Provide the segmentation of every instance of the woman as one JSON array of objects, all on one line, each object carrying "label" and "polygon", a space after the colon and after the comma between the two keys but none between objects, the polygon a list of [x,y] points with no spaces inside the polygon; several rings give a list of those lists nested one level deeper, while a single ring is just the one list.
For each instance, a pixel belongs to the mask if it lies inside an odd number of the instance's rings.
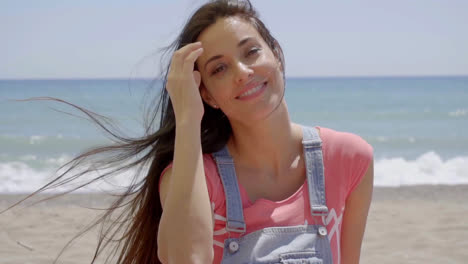
[{"label": "woman", "polygon": [[[314,129],[307,129],[291,122],[284,99],[284,66],[282,53],[278,43],[258,19],[248,3],[232,6],[223,1],[209,4],[201,8],[188,23],[181,36],[186,44],[173,55],[166,88],[170,96],[176,120],[176,132],[173,164],[162,173],[160,194],[163,210],[158,234],[159,254],[164,263],[212,263],[235,263],[247,262],[276,263],[287,258],[306,261],[321,259],[326,263],[358,263],[361,243],[372,192],[372,148],[357,136],[320,128],[324,151],[310,151],[310,161],[306,159],[307,146],[303,146],[304,133],[312,133],[307,136],[319,143],[320,137],[314,138]],[[224,148],[213,155],[203,154],[201,133],[209,133],[209,128],[201,125],[211,112],[224,114],[231,131]],[[318,169],[310,174],[309,192],[326,192],[326,202],[322,204],[320,194],[310,199],[319,207],[309,210],[306,187],[307,167],[324,166],[325,174]],[[296,235],[283,226],[307,226],[317,228],[301,229]],[[226,220],[226,208],[232,211],[231,228]],[[271,231],[289,233],[271,238]],[[311,243],[317,232],[325,238]],[[306,239],[301,239],[309,230],[313,234]],[[324,179],[325,188],[316,187],[320,182]],[[313,249],[319,252],[307,254]],[[333,253],[328,256],[328,247]]]},{"label": "woman", "polygon": [[[152,132],[149,123],[146,137],[136,140],[122,139],[122,144],[88,152],[75,159],[74,167],[97,153],[120,153],[102,166],[118,165],[114,171],[151,163],[146,178],[129,188],[103,217],[103,221],[123,205],[128,206],[117,220],[124,219],[122,225],[115,224],[102,232],[112,239],[117,235],[113,231],[124,227],[118,263],[231,263],[320,263],[359,263],[360,249],[372,193],[373,171],[372,148],[358,136],[319,127],[305,127],[291,122],[284,97],[285,87],[285,63],[280,45],[257,16],[249,1],[212,1],[199,8],[189,20],[172,46],[175,51],[164,78],[160,104],[161,122],[156,132]],[[144,154],[137,160],[128,164],[122,163],[139,154]],[[106,243],[96,249],[97,256]]]}]

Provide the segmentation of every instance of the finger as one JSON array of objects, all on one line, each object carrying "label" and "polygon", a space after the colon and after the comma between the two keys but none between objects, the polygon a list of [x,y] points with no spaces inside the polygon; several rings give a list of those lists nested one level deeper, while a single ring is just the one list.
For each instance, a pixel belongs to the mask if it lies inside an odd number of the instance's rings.
[{"label": "finger", "polygon": [[184,72],[189,72],[193,71],[195,62],[198,58],[203,52],[203,48],[200,48],[192,52],[185,58],[183,68]]},{"label": "finger", "polygon": [[201,46],[201,42],[193,42],[195,43],[190,43],[181,48],[175,52],[172,58],[171,64],[172,64],[176,67],[182,67],[184,60],[189,54],[195,50],[199,49]]},{"label": "finger", "polygon": [[201,81],[201,77],[200,72],[196,71],[193,71],[193,75],[195,82],[198,88],[200,85]]}]

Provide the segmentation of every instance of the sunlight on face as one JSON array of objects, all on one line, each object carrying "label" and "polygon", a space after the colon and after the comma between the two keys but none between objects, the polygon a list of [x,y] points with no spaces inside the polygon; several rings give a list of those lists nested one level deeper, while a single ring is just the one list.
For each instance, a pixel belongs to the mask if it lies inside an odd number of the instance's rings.
[{"label": "sunlight on face", "polygon": [[[201,33],[198,39],[202,44],[204,51],[197,61],[197,65],[202,77],[201,93],[206,103],[218,105],[230,120],[236,120],[257,119],[272,111],[279,103],[284,91],[282,76],[278,61],[269,47],[255,28],[249,22],[237,17],[227,17],[219,20]],[[246,97],[245,92],[251,88],[259,87],[266,84],[260,95],[252,99]]]}]

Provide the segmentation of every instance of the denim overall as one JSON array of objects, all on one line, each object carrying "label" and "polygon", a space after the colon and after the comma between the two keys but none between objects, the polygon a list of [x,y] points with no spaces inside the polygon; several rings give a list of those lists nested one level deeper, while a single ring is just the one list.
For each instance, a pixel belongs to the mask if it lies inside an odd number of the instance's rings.
[{"label": "denim overall", "polygon": [[226,146],[219,151],[213,154],[215,159],[225,192],[227,217],[226,228],[228,232],[242,233],[239,238],[229,238],[224,241],[223,264],[238,264],[251,263],[260,264],[299,263],[332,264],[333,260],[329,241],[326,226],[319,224],[320,219],[328,214],[328,209],[326,205],[323,162],[321,140],[316,128],[303,127],[303,143],[306,165],[308,190],[311,212],[315,223],[311,225],[306,224],[297,226],[275,227],[269,227],[244,235],[246,231],[242,203],[233,161]]}]

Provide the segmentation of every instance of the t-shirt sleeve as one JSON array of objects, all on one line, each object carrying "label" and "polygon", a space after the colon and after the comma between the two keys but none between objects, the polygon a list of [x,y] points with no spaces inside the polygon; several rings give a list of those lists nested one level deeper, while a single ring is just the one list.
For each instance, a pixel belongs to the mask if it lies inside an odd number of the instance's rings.
[{"label": "t-shirt sleeve", "polygon": [[[210,200],[212,203],[219,194],[216,193],[217,188],[216,188],[219,184],[217,178],[219,178],[218,176],[216,164],[212,158],[210,154],[204,154],[203,156],[203,160],[206,179],[208,192],[209,192],[209,196]],[[158,190],[160,190],[160,187],[162,179],[165,175],[164,175],[167,170],[173,166],[173,162],[171,162],[162,172],[159,181],[159,185]]]},{"label": "t-shirt sleeve", "polygon": [[340,186],[338,189],[342,191],[344,195],[345,200],[359,184],[363,178],[369,166],[373,159],[373,150],[372,146],[359,136],[348,132],[339,132],[325,128],[320,128],[321,135],[323,142],[325,163],[332,172],[333,178],[329,181],[336,186]]},{"label": "t-shirt sleeve", "polygon": [[373,159],[373,150],[372,146],[359,136],[352,134],[346,135],[347,141],[344,146],[343,157],[344,162],[349,169],[350,176],[347,187],[347,193],[346,198],[350,195],[359,184],[362,180]]}]

